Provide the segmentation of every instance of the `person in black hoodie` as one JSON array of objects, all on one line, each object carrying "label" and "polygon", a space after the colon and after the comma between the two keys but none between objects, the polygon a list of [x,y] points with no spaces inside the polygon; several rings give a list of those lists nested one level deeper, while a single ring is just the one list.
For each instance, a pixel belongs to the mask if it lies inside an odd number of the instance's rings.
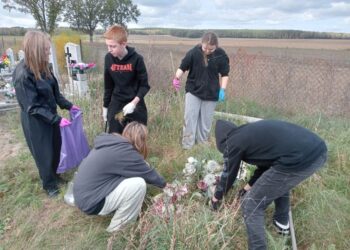
[{"label": "person in black hoodie", "polygon": [[115,212],[107,231],[112,232],[119,230],[122,226],[136,218],[140,212],[146,191],[146,183],[151,184],[160,188],[164,188],[166,183],[163,177],[159,175],[155,169],[151,168],[145,160],[147,156],[147,147],[146,143],[147,135],[147,129],[144,125],[137,122],[130,122],[125,128],[122,135],[115,133],[111,134],[103,133],[95,138],[94,147],[80,165],[73,181],[73,194],[76,206],[85,213],[91,215],[106,215]]},{"label": "person in black hoodie", "polygon": [[121,134],[126,124],[132,121],[137,121],[147,126],[147,110],[144,98],[150,88],[148,81],[147,71],[144,62],[143,57],[136,52],[134,48],[127,46],[127,32],[122,26],[114,25],[107,29],[104,36],[108,51],[105,57],[104,70],[104,93],[102,113],[103,118],[109,125],[109,133],[115,132]]},{"label": "person in black hoodie", "polygon": [[42,183],[43,188],[47,193],[49,197],[57,196],[59,192],[58,184],[64,182],[56,172],[60,161],[61,139],[60,126],[66,126],[71,122],[57,114],[57,105],[63,109],[80,109],[74,105],[63,97],[60,92],[57,80],[49,68],[49,59],[51,42],[48,35],[39,31],[29,31],[25,34],[23,42],[25,57],[17,66],[13,74],[13,80],[17,98],[21,111],[20,113],[22,126],[26,141],[37,166]]},{"label": "person in black hoodie", "polygon": [[228,74],[230,69],[228,57],[223,49],[218,47],[218,39],[216,34],[212,32],[208,32],[203,35],[201,43],[197,45],[189,51],[183,59],[180,66],[177,70],[172,84],[177,92],[180,88],[180,79],[185,71],[189,71],[185,88],[186,92],[185,103],[184,125],[183,130],[182,147],[189,150],[195,143],[207,143],[212,123],[213,117],[217,101],[224,101],[225,97],[225,92],[228,82]]},{"label": "person in black hoodie", "polygon": [[212,208],[217,209],[219,202],[232,186],[237,176],[242,161],[252,164],[257,166],[257,174],[253,174],[253,179],[250,190],[244,195],[242,201],[243,215],[247,230],[249,249],[267,249],[264,226],[264,212],[268,205],[274,201],[275,205],[275,212],[273,218],[273,224],[282,232],[286,233],[289,229],[289,222],[288,218],[289,206],[289,193],[291,189],[310,176],[325,164],[327,156],[327,148],[325,142],[315,134],[307,129],[291,123],[275,120],[264,120],[243,125],[238,127],[234,124],[230,122],[222,120],[217,120],[215,132],[217,148],[223,154],[224,160],[224,169],[211,202]]}]

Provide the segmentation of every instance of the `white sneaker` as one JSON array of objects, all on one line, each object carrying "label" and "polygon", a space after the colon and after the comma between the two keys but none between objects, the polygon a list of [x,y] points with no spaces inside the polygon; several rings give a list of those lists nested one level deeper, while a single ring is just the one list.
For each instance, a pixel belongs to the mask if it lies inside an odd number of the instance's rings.
[{"label": "white sneaker", "polygon": [[286,236],[290,234],[290,226],[288,221],[287,225],[284,225],[275,220],[273,220],[273,224],[275,227],[277,232],[282,235]]}]

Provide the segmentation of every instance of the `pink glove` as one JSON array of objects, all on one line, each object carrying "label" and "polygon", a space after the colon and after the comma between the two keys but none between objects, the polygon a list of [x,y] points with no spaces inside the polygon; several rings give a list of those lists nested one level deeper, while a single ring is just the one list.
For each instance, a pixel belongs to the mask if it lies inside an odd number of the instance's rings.
[{"label": "pink glove", "polygon": [[73,105],[70,110],[74,111],[73,110],[79,111],[80,109],[80,107],[75,105]]},{"label": "pink glove", "polygon": [[60,126],[59,124],[60,127],[64,127],[71,124],[71,123],[68,119],[64,118],[62,118],[60,122]]},{"label": "pink glove", "polygon": [[181,86],[180,80],[178,78],[174,78],[172,82],[173,86],[177,92],[180,88]]}]

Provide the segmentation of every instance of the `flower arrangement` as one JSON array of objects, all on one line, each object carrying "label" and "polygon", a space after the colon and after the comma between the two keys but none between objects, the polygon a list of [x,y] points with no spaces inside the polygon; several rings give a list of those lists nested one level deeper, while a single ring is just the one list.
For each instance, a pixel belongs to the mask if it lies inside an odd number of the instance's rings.
[{"label": "flower arrangement", "polygon": [[151,212],[154,214],[167,219],[171,217],[174,213],[174,212],[177,214],[181,213],[182,209],[182,205],[177,203],[182,200],[180,199],[188,193],[188,188],[186,184],[182,184],[178,181],[174,181],[173,183],[169,184],[163,189],[163,193],[158,194],[157,196],[153,197],[153,203],[151,207]]},{"label": "flower arrangement", "polygon": [[219,182],[221,174],[223,167],[213,160],[209,160],[203,167],[202,172],[203,179],[199,180],[197,183],[197,188],[203,192],[204,197],[211,198],[214,194],[216,186]]},{"label": "flower arrangement", "polygon": [[[163,193],[158,194],[157,196],[153,197],[153,203],[151,206],[151,212],[156,215],[168,219],[174,214],[181,214],[183,206],[180,204],[181,198],[190,193],[188,186],[192,185],[195,176],[195,181],[199,179],[196,183],[195,187],[199,189],[199,191],[194,191],[191,196],[203,199],[210,199],[214,194],[216,186],[219,183],[221,174],[224,168],[214,160],[205,161],[207,160],[199,161],[193,157],[189,157],[182,172],[183,176],[182,180],[176,180],[170,184],[169,184],[163,189]],[[236,179],[242,180],[246,180],[249,170],[249,166],[243,162]]]},{"label": "flower arrangement", "polygon": [[0,68],[6,68],[6,67],[10,66],[10,60],[6,54],[3,54],[0,59]]},{"label": "flower arrangement", "polygon": [[74,63],[70,64],[70,67],[74,70],[80,71],[78,72],[80,73],[84,72],[83,71],[91,69],[95,67],[97,65],[94,63],[85,63],[79,62],[81,63]]}]

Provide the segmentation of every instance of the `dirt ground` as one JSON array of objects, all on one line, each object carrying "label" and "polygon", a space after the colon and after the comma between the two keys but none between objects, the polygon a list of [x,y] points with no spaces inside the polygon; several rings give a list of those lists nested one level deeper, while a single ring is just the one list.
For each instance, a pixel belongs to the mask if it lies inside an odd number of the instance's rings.
[{"label": "dirt ground", "polygon": [[9,126],[8,122],[6,122],[6,114],[2,111],[0,114],[0,145],[1,149],[0,160],[0,169],[5,166],[4,165],[5,161],[10,158],[15,156],[24,146],[21,142],[19,142],[15,135],[11,130]]}]

